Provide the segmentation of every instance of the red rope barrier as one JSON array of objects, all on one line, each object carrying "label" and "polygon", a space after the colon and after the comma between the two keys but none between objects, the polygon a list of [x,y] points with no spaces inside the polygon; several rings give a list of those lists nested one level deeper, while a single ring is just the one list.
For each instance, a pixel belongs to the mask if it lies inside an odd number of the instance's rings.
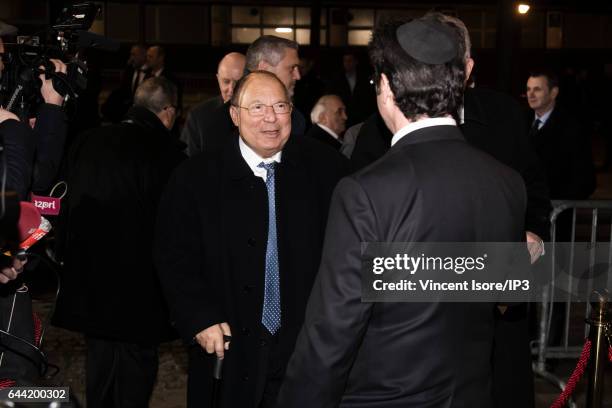
[{"label": "red rope barrier", "polygon": [[40,319],[37,314],[33,312],[32,315],[33,315],[34,331],[34,344],[39,347],[42,333],[42,323]]},{"label": "red rope barrier", "polygon": [[3,389],[7,388],[12,387],[16,384],[14,380],[8,379],[0,379],[0,389]]},{"label": "red rope barrier", "polygon": [[[554,403],[551,406],[551,408],[562,408],[566,406],[567,401],[573,393],[577,384],[584,373],[587,366],[591,351],[591,341],[587,338],[577,365],[570,377],[565,388]],[[612,355],[612,347],[608,352]]]}]

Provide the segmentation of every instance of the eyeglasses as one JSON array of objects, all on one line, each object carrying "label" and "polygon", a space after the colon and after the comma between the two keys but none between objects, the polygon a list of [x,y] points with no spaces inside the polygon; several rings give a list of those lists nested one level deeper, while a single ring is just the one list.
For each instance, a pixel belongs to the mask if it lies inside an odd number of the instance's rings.
[{"label": "eyeglasses", "polygon": [[251,116],[264,116],[266,111],[266,107],[271,107],[275,114],[287,114],[291,113],[293,107],[291,103],[287,102],[278,102],[272,105],[268,105],[261,103],[255,103],[250,105],[246,107],[235,105],[236,107],[247,110]]}]

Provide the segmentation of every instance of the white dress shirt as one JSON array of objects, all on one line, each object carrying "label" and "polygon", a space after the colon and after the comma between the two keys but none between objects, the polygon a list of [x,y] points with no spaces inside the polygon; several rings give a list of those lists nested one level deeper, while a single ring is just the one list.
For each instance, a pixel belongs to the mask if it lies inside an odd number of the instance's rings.
[{"label": "white dress shirt", "polygon": [[250,147],[243,141],[242,137],[239,137],[239,146],[241,154],[243,158],[253,172],[255,176],[262,178],[265,182],[267,178],[267,169],[257,166],[263,162],[267,164],[273,162],[280,163],[282,154],[282,151],[277,152],[276,154],[269,158],[265,158],[265,159],[260,156]]},{"label": "white dress shirt", "polygon": [[320,127],[329,134],[337,140],[340,140],[339,136],[332,130],[324,125],[320,123],[316,123],[316,125]]},{"label": "white dress shirt", "polygon": [[392,146],[408,134],[417,130],[428,127],[444,125],[457,126],[456,122],[453,118],[449,117],[443,117],[439,118],[428,118],[419,120],[415,122],[412,122],[402,128],[395,133],[391,141],[391,146]]},{"label": "white dress shirt", "polygon": [[554,107],[548,111],[541,116],[538,117],[537,113],[536,115],[535,113],[534,122],[536,119],[540,121],[539,125],[538,126],[538,130],[542,128],[545,124],[549,118],[551,114],[554,109]]}]

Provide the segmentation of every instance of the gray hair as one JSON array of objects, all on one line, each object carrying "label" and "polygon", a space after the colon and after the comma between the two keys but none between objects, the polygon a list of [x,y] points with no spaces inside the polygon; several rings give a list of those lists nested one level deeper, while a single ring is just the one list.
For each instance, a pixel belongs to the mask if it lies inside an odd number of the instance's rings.
[{"label": "gray hair", "polygon": [[456,17],[448,15],[438,12],[429,12],[424,17],[433,19],[451,26],[459,37],[459,41],[460,49],[463,53],[465,61],[471,57],[471,41],[468,29],[463,21]]},{"label": "gray hair", "polygon": [[249,71],[253,71],[257,70],[260,62],[264,61],[273,66],[277,66],[280,61],[284,58],[286,49],[289,48],[298,50],[299,46],[297,42],[283,38],[270,35],[264,35],[255,40],[249,47],[246,54],[246,67]]},{"label": "gray hair", "polygon": [[316,124],[320,121],[320,116],[326,111],[327,107],[327,103],[330,99],[335,98],[340,99],[338,95],[329,94],[328,95],[324,95],[320,97],[311,111],[310,117],[312,124]]},{"label": "gray hair", "polygon": [[154,77],[146,80],[137,87],[134,98],[134,105],[137,106],[143,107],[156,114],[160,112],[165,108],[169,106],[175,106],[177,101],[177,88],[172,82],[165,78],[161,77]]}]

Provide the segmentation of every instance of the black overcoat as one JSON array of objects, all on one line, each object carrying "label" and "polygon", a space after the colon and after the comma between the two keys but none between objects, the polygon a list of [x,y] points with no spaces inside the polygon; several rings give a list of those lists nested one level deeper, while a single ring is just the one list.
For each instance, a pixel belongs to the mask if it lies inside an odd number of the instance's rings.
[{"label": "black overcoat", "polygon": [[68,194],[63,201],[58,237],[61,241],[58,253],[64,264],[61,276],[61,289],[53,321],[55,325],[96,337],[141,344],[155,344],[174,337],[169,321],[167,309],[153,264],[152,250],[154,225],[159,199],[172,170],[185,158],[180,142],[174,139],[155,115],[144,108],[132,108],[127,117],[128,122],[96,129],[84,133],[74,142],[68,157]]},{"label": "black overcoat", "polygon": [[[240,154],[237,133],[221,153],[206,152],[188,160],[177,169],[170,182],[161,202],[157,228],[156,261],[173,320],[181,335],[190,344],[197,333],[217,323],[228,322],[232,332],[231,348],[225,357],[222,407],[254,407],[256,386],[262,379],[257,376],[264,288],[265,260],[268,225],[267,193],[264,181],[254,175]],[[329,203],[333,189],[347,167],[344,156],[307,138],[291,136],[283,150],[281,162],[276,169],[276,200],[282,319],[279,337],[281,359],[286,362],[291,354],[297,334],[302,324],[305,307],[319,263]],[[199,345],[191,345],[190,356],[188,406],[207,406],[210,400],[213,359],[204,353]]]},{"label": "black overcoat", "polygon": [[339,140],[335,138],[317,124],[313,124],[313,126],[306,132],[305,136],[310,137],[323,143],[335,149],[335,150],[339,150],[342,144]]}]

